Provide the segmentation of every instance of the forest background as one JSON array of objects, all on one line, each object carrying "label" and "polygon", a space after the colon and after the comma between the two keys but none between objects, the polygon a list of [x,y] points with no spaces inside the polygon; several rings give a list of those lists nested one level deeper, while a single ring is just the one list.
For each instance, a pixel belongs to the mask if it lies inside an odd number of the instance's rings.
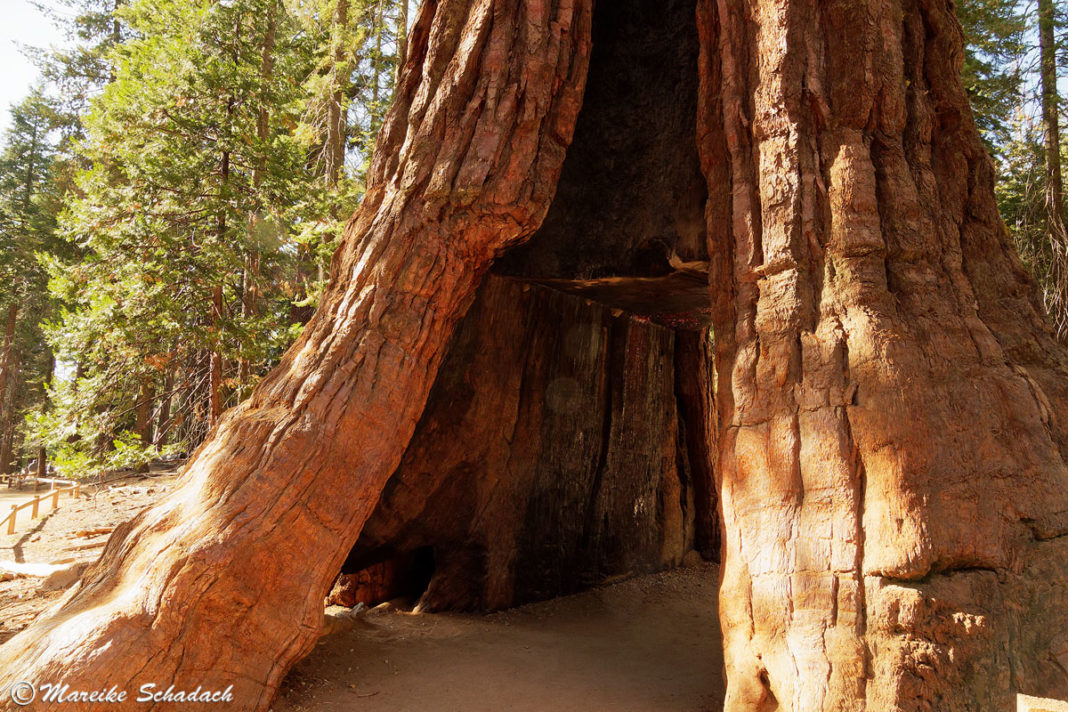
[{"label": "forest background", "polygon": [[[369,152],[390,100],[416,3],[400,0],[43,0],[37,4],[66,38],[56,47],[23,47],[40,71],[41,81],[11,111],[0,144],[0,473],[52,463],[63,476],[80,477],[188,452],[202,441],[223,410],[241,401],[277,361],[313,313],[344,226],[361,199]],[[1054,0],[960,0],[956,5],[968,47],[962,68],[973,111],[996,168],[999,205],[1008,230],[1037,282],[1053,328],[1068,341],[1068,249],[1062,169],[1068,154],[1060,129],[1066,118],[1064,81],[1068,74],[1068,8]]]}]

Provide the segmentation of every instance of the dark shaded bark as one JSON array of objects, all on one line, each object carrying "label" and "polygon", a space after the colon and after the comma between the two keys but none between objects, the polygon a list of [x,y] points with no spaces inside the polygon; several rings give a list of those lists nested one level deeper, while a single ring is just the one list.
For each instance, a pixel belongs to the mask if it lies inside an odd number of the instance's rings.
[{"label": "dark shaded bark", "polygon": [[714,466],[717,453],[717,416],[715,404],[712,339],[707,329],[677,331],[675,342],[675,394],[680,423],[678,429],[679,439],[680,470],[688,474],[684,481],[692,489],[694,534],[693,548],[709,561],[720,561],[721,540]]},{"label": "dark shaded bark", "polygon": [[690,262],[707,260],[704,213],[706,189],[696,145],[698,35],[694,20],[694,0],[667,0],[657,3],[640,0],[615,0],[598,8],[595,22],[589,81],[573,144],[568,153],[556,197],[541,228],[528,242],[508,252],[495,267],[495,271],[524,278],[584,280],[625,276],[662,277],[673,272],[672,261]]},{"label": "dark shaded bark", "polygon": [[[679,354],[678,341],[698,342],[697,334],[684,336],[615,309],[514,279],[491,276],[483,283],[476,301],[459,328],[411,443],[342,570],[347,573],[431,548],[436,571],[419,603],[421,610],[494,610],[580,591],[612,578],[651,572],[679,564],[694,545],[695,491],[706,499],[696,516],[708,517],[703,537],[714,524],[711,462],[701,413],[692,410],[684,421],[676,397],[682,383],[710,383],[699,374],[711,361]],[[380,581],[377,589],[365,581],[366,595],[383,595],[374,604],[398,593]]]}]

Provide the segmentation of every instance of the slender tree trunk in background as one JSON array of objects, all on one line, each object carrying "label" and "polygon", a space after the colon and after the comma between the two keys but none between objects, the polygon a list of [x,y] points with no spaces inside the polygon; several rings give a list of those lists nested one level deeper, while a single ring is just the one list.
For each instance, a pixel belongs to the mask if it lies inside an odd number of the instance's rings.
[{"label": "slender tree trunk in background", "polygon": [[1038,14],[1042,119],[1045,141],[1046,202],[1047,236],[1052,252],[1052,263],[1051,268],[1053,287],[1046,296],[1047,308],[1053,317],[1058,335],[1063,339],[1068,336],[1068,232],[1065,225],[1065,212],[1059,119],[1060,99],[1057,84],[1057,47],[1055,33],[1054,0],[1038,0]]},{"label": "slender tree trunk in background", "polygon": [[326,185],[331,188],[336,187],[344,165],[345,149],[347,138],[347,118],[345,114],[345,100],[348,90],[348,74],[350,69],[347,65],[345,48],[341,45],[340,38],[344,36],[344,31],[348,24],[348,15],[349,5],[348,0],[337,0],[333,25],[337,34],[334,43],[333,66],[331,72],[334,77],[335,88],[327,108],[326,143],[324,152]]},{"label": "slender tree trunk in background", "polygon": [[8,427],[9,424],[6,420],[0,424],[3,428],[2,435],[0,435],[0,473],[6,474],[12,472],[16,469],[12,465],[14,435]]},{"label": "slender tree trunk in background", "polygon": [[[19,305],[16,301],[8,307],[4,327],[4,335],[2,351],[0,355],[0,426],[6,423],[6,399],[8,383],[12,380],[11,375],[15,367],[15,334],[19,309]],[[0,430],[0,435],[7,431]]]},{"label": "slender tree trunk in background", "polygon": [[[220,343],[210,351],[209,362],[209,428],[215,426],[223,412],[223,360]],[[220,338],[219,334],[224,306],[222,285],[217,285],[212,292],[211,317],[216,339]]]},{"label": "slender tree trunk in background", "polygon": [[408,44],[408,29],[409,7],[409,0],[400,0],[399,5],[399,11],[397,25],[397,59],[396,64],[397,80],[399,84],[402,74],[407,56]]},{"label": "slender tree trunk in background", "polygon": [[[253,247],[246,256],[244,269],[241,280],[241,312],[243,319],[249,319],[254,313],[256,302],[255,289],[256,291],[255,280],[258,273],[258,255]],[[237,364],[237,380],[239,389],[243,389],[249,380],[251,372],[251,366],[246,354],[246,350],[242,344]],[[250,225],[255,224],[256,219],[253,215],[250,219]]]},{"label": "slender tree trunk in background", "polygon": [[152,420],[154,396],[154,389],[150,379],[145,379],[142,383],[139,391],[137,405],[135,411],[135,432],[139,437],[142,445],[147,445],[152,442]]},{"label": "slender tree trunk in background", "polygon": [[158,453],[166,444],[171,424],[171,408],[173,397],[175,369],[169,366],[165,378],[162,399],[159,410],[154,435],[153,443]]},{"label": "slender tree trunk in background", "polygon": [[[351,70],[346,59],[346,51],[342,43],[348,23],[349,0],[337,0],[333,22],[333,65],[330,72],[334,82],[334,89],[327,107],[327,119],[324,157],[326,186],[330,189],[336,189],[343,172],[348,133],[346,97],[350,88],[349,76]],[[318,261],[318,281],[322,282],[325,277],[323,260]],[[323,238],[330,242],[337,237],[327,235]],[[339,219],[340,215],[332,215],[335,220]]]},{"label": "slender tree trunk in background", "polygon": [[[47,392],[47,388],[51,387],[54,377],[56,366],[56,361],[54,353],[50,347],[46,347],[48,355],[48,363],[47,376],[44,383]],[[43,445],[38,449],[37,464],[37,469],[38,477],[44,477],[48,475],[47,462],[47,450]],[[42,409],[47,409],[49,403],[46,399]]]},{"label": "slender tree trunk in background", "polygon": [[6,389],[0,392],[0,473],[7,473],[12,471],[12,463],[15,441],[15,423],[14,414],[18,410],[19,370],[20,353],[17,345],[14,345],[7,354],[7,369]]},{"label": "slender tree trunk in background", "polygon": [[382,116],[382,109],[380,103],[382,76],[382,38],[385,26],[384,15],[384,8],[385,0],[377,0],[374,22],[375,40],[375,50],[372,65],[373,86],[372,91],[372,103],[371,134],[376,133]]},{"label": "slender tree trunk in background", "polygon": [[[224,315],[224,290],[221,277],[220,282],[212,288],[211,315],[212,333],[216,342],[210,354],[209,373],[209,402],[208,425],[209,429],[217,424],[223,411],[223,378],[224,368],[222,350],[222,322]],[[231,151],[223,149],[221,160],[220,171],[221,192],[225,192],[228,188],[231,166]],[[225,212],[220,210],[217,220],[217,233],[220,244],[226,244],[227,220]],[[234,109],[234,98],[228,97],[226,113],[228,130]]]},{"label": "slender tree trunk in background", "polygon": [[590,45],[591,0],[550,3],[443,0],[424,3],[412,34],[413,55],[370,168],[367,193],[337,253],[320,309],[279,365],[244,404],[228,412],[190,462],[178,491],[116,531],[101,557],[62,606],[4,645],[0,687],[6,690],[15,679],[61,679],[73,689],[116,685],[133,691],[148,681],[219,690],[233,684],[234,709],[266,709],[285,671],[314,645],[323,619],[323,599],[412,434],[455,325],[468,306],[482,274],[498,252],[530,235],[540,225],[553,194],[581,101]]},{"label": "slender tree trunk in background", "polygon": [[1063,226],[1064,216],[1063,174],[1061,168],[1059,115],[1060,99],[1057,84],[1057,48],[1055,32],[1054,0],[1038,0],[1041,92],[1042,96],[1042,118],[1045,137],[1045,156],[1049,210]]},{"label": "slender tree trunk in background", "polygon": [[[125,0],[114,0],[111,16],[112,14],[111,36],[112,46],[116,46],[122,41],[121,30],[121,26],[117,14],[119,9],[125,5]],[[116,78],[113,64],[109,72],[109,83],[114,82]]]},{"label": "slender tree trunk in background", "polygon": [[700,147],[708,184],[720,432],[718,469],[725,537],[720,602],[728,685],[727,712],[786,710],[796,712],[1001,711],[1015,708],[1015,692],[1068,699],[1068,361],[1044,321],[1032,287],[997,213],[991,162],[982,147],[959,76],[963,39],[950,2],[943,0],[761,0],[749,3],[701,0],[702,64]]},{"label": "slender tree trunk in background", "polygon": [[38,154],[38,124],[35,122],[32,129],[31,144],[27,153],[28,159],[25,180],[23,184],[23,201],[22,199],[23,228],[25,228],[25,216],[29,214],[30,206],[32,199],[36,175],[36,168],[35,159]]}]

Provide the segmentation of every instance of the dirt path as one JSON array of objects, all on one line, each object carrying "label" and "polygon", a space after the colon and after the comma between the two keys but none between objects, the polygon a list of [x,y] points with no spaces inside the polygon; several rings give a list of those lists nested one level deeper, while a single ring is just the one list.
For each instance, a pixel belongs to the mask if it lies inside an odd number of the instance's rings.
[{"label": "dirt path", "polygon": [[338,709],[365,712],[709,712],[722,709],[722,651],[716,610],[717,570],[712,565],[635,579],[586,593],[488,616],[448,614],[418,615],[378,610],[362,613],[344,622],[345,627],[325,637],[314,651],[289,674],[272,709],[276,712],[327,712]]},{"label": "dirt path", "polygon": [[[335,710],[366,712],[709,712],[722,710],[722,653],[716,609],[717,569],[707,565],[630,580],[578,595],[487,616],[451,614],[416,615],[383,608],[329,619],[334,630],[288,676],[272,709],[276,712],[329,712]],[[94,560],[109,535],[77,536],[77,531],[112,528],[153,502],[175,483],[173,474],[144,479],[131,479],[74,500],[61,496],[59,509],[31,523],[21,523],[15,536],[0,535],[0,560],[40,563]],[[0,581],[0,644],[62,596],[64,591],[42,592],[40,577]]]}]

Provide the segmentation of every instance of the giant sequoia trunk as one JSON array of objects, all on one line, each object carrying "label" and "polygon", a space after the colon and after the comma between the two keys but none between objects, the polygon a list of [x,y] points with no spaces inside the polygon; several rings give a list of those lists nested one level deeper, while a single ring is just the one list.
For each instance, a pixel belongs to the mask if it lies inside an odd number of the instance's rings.
[{"label": "giant sequoia trunk", "polygon": [[730,710],[1005,710],[1014,707],[1014,690],[1068,698],[1068,425],[1068,374],[1064,352],[1054,344],[1034,291],[995,211],[992,164],[982,149],[958,75],[963,53],[960,29],[947,0],[702,1],[699,21],[705,38],[702,68],[701,143],[708,183],[710,228],[720,430],[718,473],[726,538],[720,597]]},{"label": "giant sequoia trunk", "polygon": [[181,488],[119,529],[74,592],[59,609],[4,645],[0,684],[5,690],[14,680],[63,681],[73,689],[127,688],[133,697],[144,683],[222,690],[232,684],[236,709],[265,709],[286,670],[312,648],[323,620],[323,597],[410,439],[453,329],[495,254],[534,231],[547,211],[580,105],[588,61],[591,1],[491,0],[441,0],[424,4],[414,27],[406,70],[371,167],[367,194],[332,265],[331,283],[317,313],[278,368],[261,383],[247,402],[226,415],[188,465]]},{"label": "giant sequoia trunk", "polygon": [[[706,230],[679,229],[678,240],[626,241],[626,250],[666,249],[684,262],[708,257],[715,343],[717,480],[724,535],[721,603],[730,710],[1010,710],[1015,692],[1068,697],[1068,361],[1042,318],[1034,285],[1022,269],[995,210],[992,167],[982,150],[958,76],[962,39],[949,0],[696,0],[700,53],[696,107]],[[314,642],[326,590],[367,521],[410,441],[454,329],[492,259],[538,229],[552,199],[582,100],[592,21],[591,0],[440,0],[423,5],[396,102],[379,141],[368,194],[334,262],[331,287],[305,334],[246,404],[227,415],[191,462],[183,488],[118,531],[97,563],[62,606],[5,645],[0,681],[60,679],[81,690],[151,683],[234,688],[239,708],[265,709],[282,674]],[[512,275],[570,281],[611,277],[627,265],[603,247],[613,230],[585,230],[578,189],[561,191],[541,239],[585,246],[548,258],[534,249],[502,261]],[[631,224],[654,225],[657,210],[635,210]],[[606,97],[592,68],[589,101]]]}]

